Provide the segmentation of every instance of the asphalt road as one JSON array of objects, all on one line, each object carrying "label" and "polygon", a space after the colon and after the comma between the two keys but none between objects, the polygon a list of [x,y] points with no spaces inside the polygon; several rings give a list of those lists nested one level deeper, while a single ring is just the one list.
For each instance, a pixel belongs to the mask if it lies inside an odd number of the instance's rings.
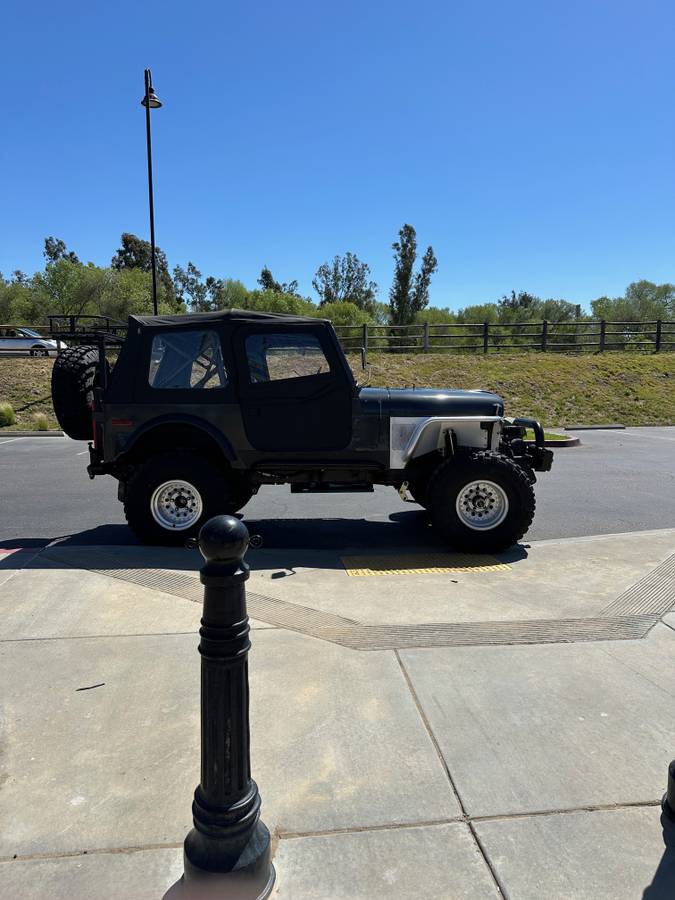
[{"label": "asphalt road", "polygon": [[[537,514],[527,538],[535,540],[675,527],[675,427],[580,432],[583,446],[557,451],[552,472],[541,474],[536,488]],[[87,458],[86,444],[63,438],[0,438],[0,547],[41,545],[59,538],[75,544],[128,544],[137,542],[126,525],[116,494],[116,481],[106,476],[89,481],[85,469]],[[425,513],[416,505],[402,502],[392,488],[377,488],[373,494],[291,495],[288,487],[264,487],[243,511],[250,532],[262,535],[266,547],[337,548],[349,547],[362,549],[437,546]]]}]

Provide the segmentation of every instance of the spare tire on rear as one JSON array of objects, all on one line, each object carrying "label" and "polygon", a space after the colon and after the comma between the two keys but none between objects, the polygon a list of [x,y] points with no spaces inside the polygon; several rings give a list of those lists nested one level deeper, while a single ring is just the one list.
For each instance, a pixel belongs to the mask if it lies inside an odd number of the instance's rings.
[{"label": "spare tire on rear", "polygon": [[84,440],[92,437],[92,419],[93,391],[99,380],[99,352],[97,348],[89,346],[64,348],[58,355],[53,366],[51,384],[53,406],[59,425],[68,436],[76,440]]}]

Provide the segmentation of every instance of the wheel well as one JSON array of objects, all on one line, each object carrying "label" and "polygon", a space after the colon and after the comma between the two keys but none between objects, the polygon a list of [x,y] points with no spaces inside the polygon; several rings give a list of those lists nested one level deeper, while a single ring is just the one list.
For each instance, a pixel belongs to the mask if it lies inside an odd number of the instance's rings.
[{"label": "wheel well", "polygon": [[201,428],[183,423],[166,423],[152,428],[140,436],[130,449],[124,456],[126,462],[134,463],[160,453],[178,450],[186,450],[195,451],[207,456],[221,465],[229,467],[229,462],[222,448],[214,438]]},{"label": "wheel well", "polygon": [[409,481],[418,480],[425,480],[429,478],[433,472],[443,460],[443,455],[437,450],[412,459],[407,465],[405,469],[405,479]]}]

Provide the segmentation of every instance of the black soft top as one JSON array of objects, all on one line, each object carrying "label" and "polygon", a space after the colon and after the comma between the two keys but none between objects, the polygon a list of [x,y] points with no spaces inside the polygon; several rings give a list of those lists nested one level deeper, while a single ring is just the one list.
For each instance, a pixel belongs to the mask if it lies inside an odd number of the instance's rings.
[{"label": "black soft top", "polygon": [[192,324],[199,325],[211,325],[226,324],[232,322],[258,324],[267,321],[281,323],[311,323],[324,322],[328,320],[312,317],[235,309],[226,309],[210,312],[169,315],[147,316],[130,315],[129,320],[129,326],[134,322],[143,328],[156,328],[179,327]]},{"label": "black soft top", "polygon": [[134,395],[140,357],[143,333],[148,334],[156,329],[179,328],[207,326],[274,323],[275,324],[288,324],[321,325],[328,324],[328,320],[309,317],[234,309],[229,309],[211,312],[155,316],[129,315],[126,339],[122,344],[117,362],[114,366],[106,395],[106,401],[112,403],[129,403]]}]

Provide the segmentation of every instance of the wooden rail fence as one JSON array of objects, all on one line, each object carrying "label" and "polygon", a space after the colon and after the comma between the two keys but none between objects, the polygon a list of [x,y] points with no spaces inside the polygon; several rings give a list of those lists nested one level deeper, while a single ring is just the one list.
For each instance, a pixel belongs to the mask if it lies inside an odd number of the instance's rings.
[{"label": "wooden rail fence", "polygon": [[[609,321],[603,320],[556,322],[546,321],[508,324],[476,323],[422,324],[405,326],[364,324],[334,326],[345,352],[412,352],[427,353],[450,352],[481,352],[485,354],[504,351],[577,353],[582,352],[600,353],[619,350],[675,351],[675,320],[632,321]],[[76,336],[81,333],[83,340],[102,331],[123,339],[126,333],[126,324],[101,316],[50,316],[46,330],[50,333]]]},{"label": "wooden rail fence", "polygon": [[581,321],[555,323],[544,321],[518,324],[464,323],[399,326],[366,324],[336,326],[336,331],[344,350],[348,352],[416,352],[427,353],[450,352],[478,352],[487,353],[509,351],[567,352],[602,352],[616,350],[646,350],[654,352],[675,350],[675,321],[658,320],[637,322]]}]

